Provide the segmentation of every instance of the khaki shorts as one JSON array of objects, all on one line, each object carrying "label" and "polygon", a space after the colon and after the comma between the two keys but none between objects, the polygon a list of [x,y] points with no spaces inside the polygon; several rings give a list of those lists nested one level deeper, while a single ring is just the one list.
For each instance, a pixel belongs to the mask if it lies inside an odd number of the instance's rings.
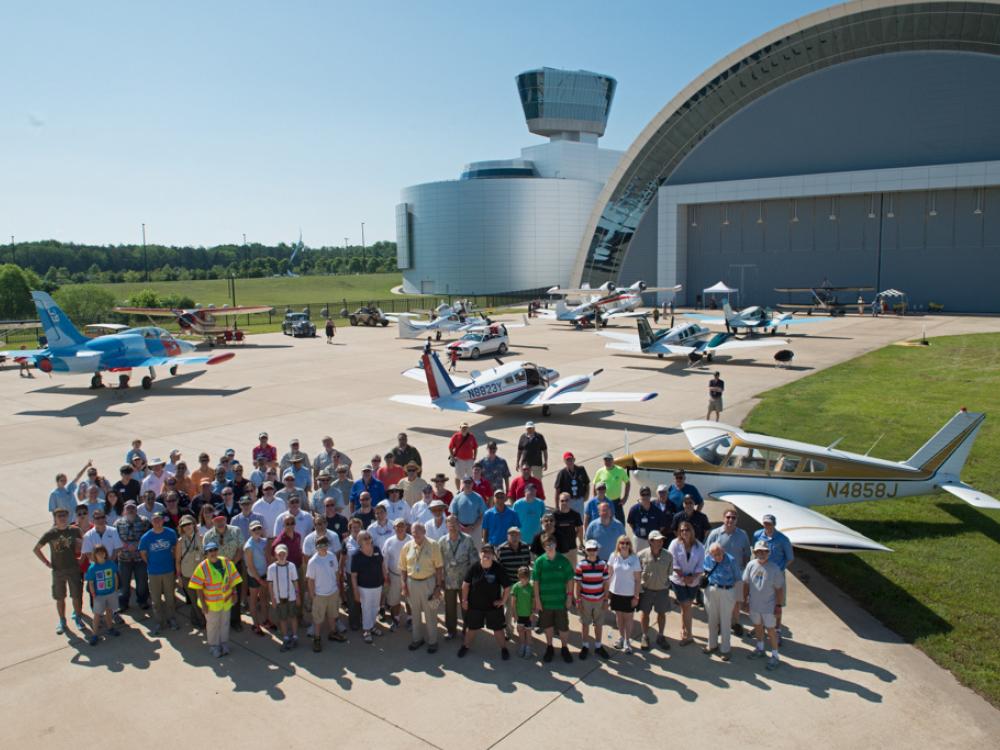
[{"label": "khaki shorts", "polygon": [[402,601],[402,579],[400,574],[389,572],[389,583],[384,589],[384,596],[387,605],[391,607],[400,605]]},{"label": "khaki shorts", "polygon": [[456,478],[461,479],[467,475],[471,477],[474,464],[474,460],[470,460],[456,459],[455,462],[454,470]]},{"label": "khaki shorts", "polygon": [[766,629],[773,629],[776,625],[776,615],[772,613],[763,613],[751,611],[749,614],[752,623],[755,625],[762,623]]},{"label": "khaki shorts", "polygon": [[312,616],[314,624],[320,624],[329,619],[335,618],[338,614],[340,606],[340,599],[339,592],[324,596],[318,595],[314,597],[312,605]]},{"label": "khaki shorts", "polygon": [[297,616],[298,612],[298,603],[295,601],[285,600],[281,600],[275,604],[276,616],[278,620],[287,620]]},{"label": "khaki shorts", "polygon": [[579,608],[579,615],[582,626],[594,625],[599,626],[603,624],[604,610],[604,603],[601,601],[593,601],[581,598]]},{"label": "khaki shorts", "polygon": [[721,412],[723,409],[723,401],[722,396],[718,398],[709,398],[709,410]]},{"label": "khaki shorts", "polygon": [[78,568],[70,570],[52,570],[52,593],[53,599],[58,600],[65,598],[67,587],[72,598],[77,599],[82,597],[83,589],[82,575]]},{"label": "khaki shorts", "polygon": [[540,612],[538,624],[542,629],[553,628],[559,632],[564,632],[569,630],[569,622],[567,610],[546,610],[544,609]]},{"label": "khaki shorts", "polygon": [[670,606],[669,589],[655,590],[647,589],[642,591],[640,595],[639,610],[648,615],[654,608],[657,614],[667,614],[670,610]]},{"label": "khaki shorts", "polygon": [[105,594],[94,598],[92,608],[94,616],[97,617],[106,614],[111,614],[117,609],[117,594]]}]

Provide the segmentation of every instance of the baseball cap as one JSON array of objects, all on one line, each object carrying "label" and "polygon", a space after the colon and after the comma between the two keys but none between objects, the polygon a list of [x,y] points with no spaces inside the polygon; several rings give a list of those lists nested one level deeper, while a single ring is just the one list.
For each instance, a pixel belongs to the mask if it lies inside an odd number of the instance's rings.
[{"label": "baseball cap", "polygon": [[[664,540],[665,538],[658,530],[654,530],[649,533],[648,538],[649,541],[658,540]],[[591,540],[596,541],[597,540]]]},{"label": "baseball cap", "polygon": [[137,507],[137,503],[133,500],[128,500],[124,503],[124,507],[126,508],[130,507],[135,508]]},{"label": "baseball cap", "polygon": [[226,518],[228,517],[223,514],[218,514],[212,517],[213,522],[218,520],[222,520],[224,521],[229,520]]},{"label": "baseball cap", "polygon": [[588,539],[583,546],[587,550],[596,550],[600,548],[600,544],[594,539]]},{"label": "baseball cap", "polygon": [[362,471],[372,471],[373,469],[372,465],[370,464],[366,464],[362,467]]},{"label": "baseball cap", "polygon": [[575,459],[575,457],[573,453],[569,451],[565,451],[563,455],[563,460]]},{"label": "baseball cap", "polygon": [[393,526],[395,527],[404,526],[405,528],[406,523],[405,519],[401,518],[398,518],[393,521]]},{"label": "baseball cap", "polygon": [[669,492],[669,488],[666,484],[661,484],[657,486],[657,493],[665,492]]},{"label": "baseball cap", "polygon": [[152,518],[155,519],[164,519],[164,513],[160,511],[157,511],[152,514]]},{"label": "baseball cap", "polygon": [[412,461],[410,461],[405,465],[405,469],[408,470],[412,469],[415,470],[419,470],[419,466],[416,462]]},{"label": "baseball cap", "polygon": [[298,445],[300,442],[298,438],[292,438],[289,443],[290,447],[292,445]]},{"label": "baseball cap", "polygon": [[240,496],[238,503],[241,505],[248,505],[252,503],[252,499],[247,495]]},{"label": "baseball cap", "polygon": [[219,546],[216,542],[212,541],[206,543],[203,548],[204,552],[208,552],[214,550],[218,550]]},{"label": "baseball cap", "polygon": [[387,492],[397,492],[402,493],[404,489],[400,488],[397,484],[392,484],[387,488]]},{"label": "baseball cap", "polygon": [[280,554],[281,552],[288,553],[288,547],[283,544],[279,544],[275,549],[275,554]]},{"label": "baseball cap", "polygon": [[760,540],[755,543],[753,550],[754,552],[763,550],[764,551],[770,551],[770,548],[766,541]]},{"label": "baseball cap", "polygon": [[235,449],[231,448],[227,448],[225,451],[225,455],[230,457],[235,456]]},{"label": "baseball cap", "polygon": [[428,507],[429,509],[433,510],[437,508],[447,508],[447,505],[443,501],[435,499],[431,502]]},{"label": "baseball cap", "polygon": [[607,486],[605,482],[597,482],[595,485],[595,490],[598,489],[607,489]]},{"label": "baseball cap", "polygon": [[762,523],[767,523],[776,524],[776,519],[774,515],[770,514],[765,514],[762,519]]},{"label": "baseball cap", "polygon": [[526,429],[529,428],[534,428],[536,424],[532,421],[527,421],[524,425]]},{"label": "baseball cap", "polygon": [[274,483],[270,481],[268,481],[263,483],[262,488],[263,489],[274,489]]},{"label": "baseball cap", "polygon": [[269,436],[267,432],[260,432],[258,436],[259,439],[266,438],[270,437]]},{"label": "baseball cap", "polygon": [[263,528],[263,524],[259,521],[252,521],[249,526],[250,530],[253,530],[257,528]]},{"label": "baseball cap", "polygon": [[603,456],[603,460],[613,460],[614,457],[612,453],[608,452],[610,453],[605,453]]}]

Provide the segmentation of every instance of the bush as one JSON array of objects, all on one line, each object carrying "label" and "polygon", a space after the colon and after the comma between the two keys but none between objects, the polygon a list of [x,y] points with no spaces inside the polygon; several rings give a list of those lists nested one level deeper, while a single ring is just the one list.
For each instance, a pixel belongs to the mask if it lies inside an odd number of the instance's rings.
[{"label": "bush", "polygon": [[114,296],[103,288],[85,284],[62,287],[53,295],[56,302],[73,322],[79,326],[91,323],[105,322],[109,320],[116,302]]}]

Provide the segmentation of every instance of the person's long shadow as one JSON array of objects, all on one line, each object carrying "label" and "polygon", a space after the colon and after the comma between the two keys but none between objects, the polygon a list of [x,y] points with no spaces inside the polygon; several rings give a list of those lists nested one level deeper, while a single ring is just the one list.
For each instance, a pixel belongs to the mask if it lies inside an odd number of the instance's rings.
[{"label": "person's long shadow", "polygon": [[92,646],[76,633],[69,638],[69,644],[77,651],[69,661],[76,666],[104,669],[112,673],[122,673],[126,667],[143,670],[148,669],[154,661],[159,661],[160,641],[145,638],[143,626],[138,625],[121,625],[116,627],[122,635],[116,637],[108,635],[103,636],[97,645]]},{"label": "person's long shadow", "polygon": [[674,672],[672,661],[651,651],[641,653],[631,657],[615,654],[611,660],[598,662],[599,666],[587,674],[584,680],[589,686],[601,688],[610,692],[631,695],[652,706],[659,702],[659,693],[672,692],[686,702],[695,702],[700,694],[682,681],[666,674],[667,668]]}]

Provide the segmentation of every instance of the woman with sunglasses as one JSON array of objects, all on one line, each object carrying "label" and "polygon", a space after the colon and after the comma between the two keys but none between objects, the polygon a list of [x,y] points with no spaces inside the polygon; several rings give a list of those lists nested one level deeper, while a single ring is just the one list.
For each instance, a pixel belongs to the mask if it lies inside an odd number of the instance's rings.
[{"label": "woman with sunglasses", "polygon": [[213,518],[216,513],[215,507],[210,503],[205,503],[199,509],[198,516],[197,535],[202,539],[213,527]]},{"label": "woman with sunglasses", "polygon": [[619,631],[619,637],[614,646],[626,654],[632,654],[631,637],[633,626],[634,614],[639,602],[641,566],[638,558],[634,552],[631,540],[627,536],[623,535],[618,538],[615,549],[608,562],[609,576],[610,609],[615,612],[616,624]]},{"label": "woman with sunglasses", "polygon": [[670,581],[681,610],[682,617],[680,645],[685,646],[693,643],[692,631],[692,607],[699,590],[699,586],[702,575],[705,554],[703,545],[696,539],[694,526],[689,521],[682,521],[678,527],[677,538],[672,541],[668,549],[672,559],[673,568]]}]

